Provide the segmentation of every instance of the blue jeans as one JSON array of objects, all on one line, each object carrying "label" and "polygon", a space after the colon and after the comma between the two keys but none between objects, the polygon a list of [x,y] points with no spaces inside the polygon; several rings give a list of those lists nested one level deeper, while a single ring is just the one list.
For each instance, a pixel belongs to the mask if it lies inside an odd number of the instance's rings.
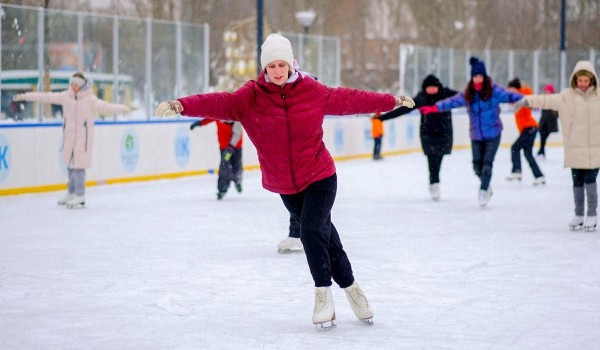
[{"label": "blue jeans", "polygon": [[500,143],[500,135],[495,138],[486,140],[472,140],[472,161],[475,173],[481,180],[480,190],[488,190],[491,180],[493,163]]},{"label": "blue jeans", "polygon": [[331,220],[331,210],[336,197],[337,185],[337,176],[335,174],[327,178],[314,182],[301,192],[290,195],[280,195],[291,216],[300,222],[300,233],[310,271],[316,287],[332,286],[332,279],[342,288],[348,287],[355,282],[350,262],[344,250],[338,233]]}]

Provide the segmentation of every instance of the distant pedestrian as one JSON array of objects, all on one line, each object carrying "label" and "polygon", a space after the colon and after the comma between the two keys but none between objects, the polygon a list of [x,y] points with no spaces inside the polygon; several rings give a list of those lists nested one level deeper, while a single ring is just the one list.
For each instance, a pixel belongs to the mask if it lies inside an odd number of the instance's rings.
[{"label": "distant pedestrian", "polygon": [[378,112],[373,115],[371,119],[371,131],[374,143],[373,154],[373,160],[382,160],[383,158],[381,154],[382,139],[384,135],[384,127],[382,121],[378,117],[382,114]]}]

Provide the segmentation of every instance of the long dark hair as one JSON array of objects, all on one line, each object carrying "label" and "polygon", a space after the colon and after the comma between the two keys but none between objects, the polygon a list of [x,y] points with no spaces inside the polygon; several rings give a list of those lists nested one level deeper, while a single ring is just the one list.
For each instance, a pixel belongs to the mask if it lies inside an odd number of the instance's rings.
[{"label": "long dark hair", "polygon": [[[484,75],[484,78],[482,90],[480,92],[480,96],[482,100],[486,101],[490,99],[492,95],[492,82],[488,75]],[[475,95],[476,91],[474,86],[472,78],[468,83],[465,90],[465,100],[469,103],[473,102]]]}]

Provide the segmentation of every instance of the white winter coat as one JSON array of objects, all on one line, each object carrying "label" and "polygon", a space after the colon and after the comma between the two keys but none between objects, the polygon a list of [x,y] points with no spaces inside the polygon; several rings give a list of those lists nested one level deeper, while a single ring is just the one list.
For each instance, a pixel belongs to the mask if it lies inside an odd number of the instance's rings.
[{"label": "white winter coat", "polygon": [[[600,92],[598,88],[598,78],[593,65],[590,61],[578,61],[570,78],[570,87],[556,94],[532,95],[525,97],[530,107],[555,110],[559,112],[559,118],[563,135],[564,149],[564,166],[569,168],[582,169],[591,169],[600,168]],[[577,88],[575,73],[582,70],[590,71],[596,77],[589,89],[584,93]]]},{"label": "white winter coat", "polygon": [[120,114],[128,111],[128,107],[124,105],[109,103],[99,99],[94,95],[90,87],[77,93],[70,89],[60,92],[53,93],[35,92],[24,93],[26,101],[34,101],[62,105],[64,118],[63,131],[62,161],[68,168],[77,169],[82,169],[89,168],[91,163],[94,139],[94,124],[96,113],[101,112],[109,114]]}]

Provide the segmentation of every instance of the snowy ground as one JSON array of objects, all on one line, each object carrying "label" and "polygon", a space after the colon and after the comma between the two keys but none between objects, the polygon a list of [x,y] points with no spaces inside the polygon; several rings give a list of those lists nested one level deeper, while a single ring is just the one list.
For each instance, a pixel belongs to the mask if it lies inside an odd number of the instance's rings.
[{"label": "snowy ground", "polygon": [[68,210],[55,204],[59,193],[0,197],[0,349],[455,349],[598,349],[600,345],[600,233],[569,232],[567,225],[572,216],[571,173],[562,167],[562,149],[550,148],[548,160],[540,163],[549,184],[533,188],[530,170],[524,163],[524,182],[510,184],[503,179],[510,171],[509,150],[499,150],[492,182],[495,193],[488,207],[482,210],[477,203],[478,183],[471,170],[470,151],[456,151],[444,160],[442,171],[442,201],[433,203],[428,196],[425,157],[420,154],[387,158],[379,163],[367,159],[338,163],[339,192],[332,216],[353,265],[356,278],[367,295],[375,312],[374,327],[356,321],[341,289],[333,287],[338,328],[327,332],[316,332],[312,323],[313,289],[304,254],[278,255],[275,244],[287,235],[288,217],[278,196],[261,189],[259,171],[246,172],[244,194],[229,193],[222,202],[215,199],[216,176],[205,176],[175,180],[88,188],[86,209]]}]

